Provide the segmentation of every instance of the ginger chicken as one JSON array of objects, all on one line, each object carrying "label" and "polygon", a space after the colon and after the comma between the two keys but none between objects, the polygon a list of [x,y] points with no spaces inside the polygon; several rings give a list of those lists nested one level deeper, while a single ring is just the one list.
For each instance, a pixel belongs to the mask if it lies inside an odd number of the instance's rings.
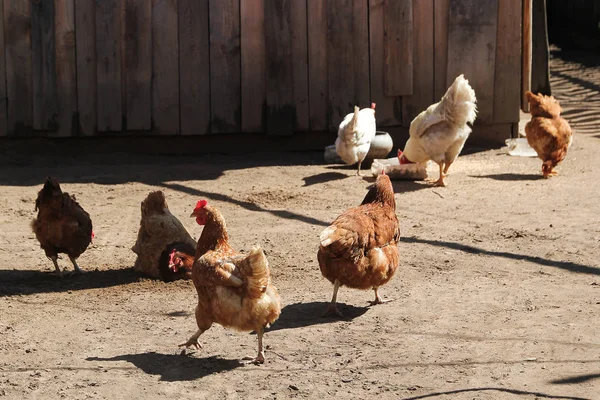
[{"label": "ginger chicken", "polygon": [[375,110],[376,104],[372,103],[370,108],[365,108],[361,110],[355,105],[354,112],[346,115],[344,119],[339,125],[338,136],[335,143],[336,151],[340,157],[346,164],[350,165],[358,163],[357,175],[360,176],[361,163],[363,162],[369,151],[372,141],[376,134],[376,129]]},{"label": "ginger chicken", "polygon": [[37,217],[32,221],[31,226],[41,247],[45,252],[46,256],[52,260],[57,274],[62,277],[62,272],[59,267],[57,261],[59,253],[66,253],[74,267],[75,272],[79,274],[83,272],[75,261],[87,248],[94,237],[91,218],[87,212],[79,205],[74,196],[62,192],[59,182],[52,177],[48,177],[43,187],[39,192],[35,204],[35,209],[38,213]]},{"label": "ginger chicken", "polygon": [[568,122],[560,116],[562,110],[558,101],[552,96],[548,96],[540,94],[536,95],[527,90],[526,96],[530,106],[530,110],[532,117],[531,121],[526,124],[525,129],[527,141],[531,147],[535,150],[539,158],[543,161],[542,168],[543,177],[546,178],[559,174],[554,169],[559,163],[563,161],[572,142],[573,138],[572,130]]},{"label": "ginger chicken", "polygon": [[439,179],[434,183],[438,186],[446,186],[445,176],[446,178],[450,165],[456,160],[472,130],[467,123],[474,123],[476,116],[476,96],[467,79],[461,74],[454,81],[440,101],[430,106],[412,120],[409,130],[409,138],[402,153],[399,149],[398,154],[400,164],[417,163],[422,163],[432,160],[439,165]]},{"label": "ginger chicken", "polygon": [[399,222],[395,212],[396,206],[392,184],[388,176],[382,173],[368,192],[360,206],[349,209],[334,220],[320,235],[320,246],[317,255],[322,275],[334,285],[332,300],[325,315],[342,315],[336,304],[338,289],[342,286],[364,290],[373,289],[375,293],[375,299],[371,304],[380,304],[384,302],[379,294],[378,289],[392,278],[399,264],[399,251],[397,246],[400,238]]},{"label": "ginger chicken", "polygon": [[205,226],[198,241],[195,257],[175,250],[171,256],[171,267],[191,270],[192,278],[198,297],[198,303],[195,313],[198,330],[188,341],[179,346],[202,348],[197,338],[215,323],[241,331],[256,331],[258,339],[258,354],[253,363],[264,363],[265,359],[263,340],[264,329],[277,320],[281,311],[280,298],[276,288],[271,282],[269,265],[262,248],[255,247],[246,255],[236,252],[230,245],[224,218],[217,209],[207,204],[206,200],[200,200],[190,217],[196,218],[197,224]]},{"label": "ginger chicken", "polygon": [[169,210],[163,191],[153,191],[141,202],[141,219],[137,239],[131,250],[138,255],[134,264],[134,269],[160,280],[171,281],[178,279],[191,278],[190,274],[184,269],[175,269],[169,268],[171,254],[173,250],[185,252],[194,256],[196,248],[196,243],[182,224]]}]

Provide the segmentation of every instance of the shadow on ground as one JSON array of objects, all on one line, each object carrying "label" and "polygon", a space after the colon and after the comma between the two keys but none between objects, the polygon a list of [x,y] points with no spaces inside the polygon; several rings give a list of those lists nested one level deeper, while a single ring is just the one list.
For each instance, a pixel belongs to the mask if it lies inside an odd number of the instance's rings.
[{"label": "shadow on ground", "polygon": [[202,378],[209,375],[225,371],[229,371],[244,365],[238,360],[225,359],[214,356],[206,358],[196,358],[184,355],[161,354],[154,352],[136,354],[129,354],[107,358],[97,357],[87,357],[86,361],[112,362],[123,361],[129,362],[149,375],[159,375],[161,381],[175,382],[180,381],[190,381]]}]

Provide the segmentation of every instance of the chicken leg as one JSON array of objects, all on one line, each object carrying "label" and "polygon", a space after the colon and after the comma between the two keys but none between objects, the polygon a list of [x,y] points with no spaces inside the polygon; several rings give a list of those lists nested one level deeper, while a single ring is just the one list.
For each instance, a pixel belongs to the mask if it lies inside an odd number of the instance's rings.
[{"label": "chicken leg", "polygon": [[79,266],[78,265],[75,258],[71,256],[69,256],[69,258],[73,265],[76,273],[78,274],[82,274],[83,272]]},{"label": "chicken leg", "polygon": [[330,304],[329,305],[327,310],[323,316],[325,317],[332,316],[337,316],[343,319],[343,315],[339,310],[336,305],[337,295],[338,290],[341,285],[340,281],[336,279],[334,283],[334,289],[332,299]]},{"label": "chicken leg", "polygon": [[258,339],[258,354],[256,358],[249,357],[245,357],[244,360],[250,360],[251,365],[252,364],[263,364],[265,361],[265,356],[263,348],[263,339],[264,329],[265,328],[261,327],[258,329],[256,329],[256,331]]},{"label": "chicken leg", "polygon": [[387,299],[385,300],[380,297],[378,291],[378,287],[374,287],[373,289],[375,293],[375,300],[368,303],[373,306],[373,305],[382,304],[392,301],[392,299]]},{"label": "chicken leg", "polygon": [[58,265],[57,261],[58,257],[55,255],[50,257],[55,267],[55,272],[59,277],[63,277],[62,272],[59,266]]},{"label": "chicken leg", "polygon": [[434,184],[434,186],[441,186],[445,187],[446,185],[446,183],[444,179],[446,175],[445,175],[444,171],[447,171],[447,169],[449,166],[445,169],[444,168],[444,162],[440,162],[442,163],[439,163],[439,178]]}]

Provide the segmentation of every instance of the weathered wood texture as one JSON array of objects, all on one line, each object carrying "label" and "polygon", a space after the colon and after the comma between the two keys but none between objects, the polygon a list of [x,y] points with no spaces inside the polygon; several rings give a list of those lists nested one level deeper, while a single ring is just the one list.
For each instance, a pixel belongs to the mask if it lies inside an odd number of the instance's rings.
[{"label": "weathered wood texture", "polygon": [[90,136],[96,133],[97,127],[97,77],[96,38],[95,0],[77,0],[75,11],[76,43],[77,91],[78,123],[78,134],[85,136]]},{"label": "weathered wood texture", "polygon": [[178,59],[179,55],[178,42],[178,13],[177,0],[153,0],[152,13],[152,111],[153,126],[156,132],[162,134],[176,134],[180,133],[179,120],[179,64]]},{"label": "weathered wood texture", "polygon": [[413,54],[412,70],[413,86],[419,90],[413,90],[412,94],[403,97],[402,104],[402,111],[403,125],[408,126],[416,116],[434,102],[435,76],[434,55],[435,51],[434,36],[434,0],[420,0],[414,2],[413,11],[413,19],[414,23],[413,34],[413,44],[412,48]]},{"label": "weathered wood texture", "polygon": [[521,109],[525,112],[529,112],[529,105],[525,95],[526,91],[531,90],[531,77],[532,55],[532,0],[522,0],[522,59],[521,82]]},{"label": "weathered wood texture", "polygon": [[476,92],[478,107],[477,123],[491,123],[493,118],[494,86],[498,13],[498,0],[450,0],[449,7],[448,34],[448,50],[447,83],[452,83],[456,77],[462,73]]},{"label": "weathered wood texture", "polygon": [[385,49],[384,28],[384,0],[369,0],[369,40],[371,101],[376,103],[376,121],[379,126],[388,126],[401,125],[402,120],[401,115],[401,96],[390,96],[386,94],[384,78],[386,69],[384,58]]},{"label": "weathered wood texture", "polygon": [[218,133],[239,132],[241,127],[241,63],[240,40],[240,13],[239,0],[209,1],[210,43],[211,118],[211,132]]},{"label": "weathered wood texture", "polygon": [[208,0],[179,0],[179,15],[178,19],[179,33],[180,109],[181,133],[185,135],[205,134],[210,132],[210,80],[209,67],[209,17]]},{"label": "weathered wood texture", "polygon": [[97,130],[101,132],[116,131],[122,131],[122,103],[121,48],[121,12],[119,0],[95,0],[96,42],[97,80]]},{"label": "weathered wood texture", "polygon": [[152,107],[151,96],[151,84],[153,67],[152,60],[152,6],[150,2],[134,0],[125,0],[124,30],[125,34],[125,67],[126,114],[127,130],[151,130]]},{"label": "weathered wood texture", "polygon": [[[385,94],[389,96],[401,96],[413,94],[413,63],[414,55],[413,46],[414,30],[413,19],[414,17],[412,0],[384,0],[384,76]],[[432,30],[430,24],[428,30]]]},{"label": "weathered wood texture", "polygon": [[493,124],[511,126],[518,122],[522,90],[529,85],[526,47],[522,58],[521,46],[531,29],[523,22],[522,13],[530,0],[121,0],[0,0],[0,91],[0,135],[24,135],[32,133],[54,136],[90,136],[106,132],[187,135],[246,132],[286,135],[304,131],[329,132],[332,142],[340,122],[357,105],[363,108],[375,102],[378,128],[408,126],[415,115],[440,98],[457,75],[463,72],[477,93],[479,113],[477,125]]}]

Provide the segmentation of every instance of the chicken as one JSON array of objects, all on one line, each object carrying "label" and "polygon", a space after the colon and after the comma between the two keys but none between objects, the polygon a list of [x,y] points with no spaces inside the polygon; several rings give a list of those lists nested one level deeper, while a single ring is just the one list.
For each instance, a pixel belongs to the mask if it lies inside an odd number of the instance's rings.
[{"label": "chicken", "polygon": [[43,187],[39,192],[35,204],[35,209],[38,213],[37,218],[33,219],[31,226],[41,247],[45,252],[46,256],[52,260],[57,274],[63,276],[57,262],[59,252],[67,254],[74,267],[76,273],[83,273],[76,260],[87,248],[94,237],[91,218],[87,212],[79,205],[74,196],[62,192],[61,188],[57,180],[48,176]]},{"label": "chicken", "polygon": [[573,137],[572,129],[567,121],[559,115],[562,110],[558,101],[552,96],[548,96],[540,94],[536,95],[527,90],[526,96],[530,105],[532,118],[525,126],[526,137],[529,144],[537,153],[539,158],[543,160],[542,169],[542,175],[546,178],[559,174],[553,169],[566,157],[567,151],[571,145]]},{"label": "chicken", "polygon": [[179,220],[170,212],[163,191],[155,191],[150,193],[141,204],[141,219],[137,239],[131,250],[138,255],[134,265],[135,270],[165,281],[172,281],[178,279],[190,278],[190,274],[183,270],[174,270],[169,267],[171,253],[174,249],[194,255],[196,247],[196,243]]},{"label": "chicken", "polygon": [[358,162],[357,176],[361,176],[360,172],[361,164],[369,151],[371,143],[376,133],[376,129],[375,110],[376,104],[372,103],[370,108],[366,108],[359,111],[359,107],[354,106],[354,113],[347,114],[339,126],[338,132],[338,136],[335,143],[337,153],[346,164],[351,165]]},{"label": "chicken", "polygon": [[438,186],[446,186],[445,178],[451,165],[460,153],[472,129],[466,123],[474,123],[476,116],[476,98],[475,93],[461,73],[454,81],[440,101],[430,106],[411,121],[409,132],[410,136],[406,144],[403,152],[399,150],[398,155],[401,164],[416,163],[422,163],[432,160],[439,165],[439,180],[434,183]]},{"label": "chicken", "polygon": [[171,268],[191,269],[193,282],[198,294],[198,304],[195,310],[196,321],[199,329],[188,341],[179,346],[202,348],[197,338],[214,323],[241,331],[256,331],[258,338],[258,354],[253,363],[264,363],[263,337],[264,329],[277,320],[281,312],[280,297],[276,288],[271,283],[269,265],[263,250],[257,246],[247,255],[236,252],[230,245],[224,218],[217,209],[207,204],[206,200],[200,200],[191,215],[196,218],[197,223],[205,226],[198,241],[195,257],[177,251],[172,254]]},{"label": "chicken", "polygon": [[397,246],[400,236],[399,222],[395,212],[396,207],[393,188],[389,177],[383,173],[369,190],[360,206],[349,209],[334,220],[320,235],[320,246],[317,255],[322,275],[334,284],[333,297],[325,315],[342,315],[336,306],[337,293],[340,286],[361,289],[374,289],[375,299],[371,305],[384,303],[377,290],[392,278],[399,264],[399,251]]}]

